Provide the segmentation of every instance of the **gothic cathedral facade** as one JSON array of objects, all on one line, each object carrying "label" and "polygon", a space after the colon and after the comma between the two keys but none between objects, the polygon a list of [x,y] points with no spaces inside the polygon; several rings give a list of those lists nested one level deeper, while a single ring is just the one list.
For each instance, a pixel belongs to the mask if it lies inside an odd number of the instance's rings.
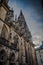
[{"label": "gothic cathedral facade", "polygon": [[32,37],[27,25],[23,14],[21,9],[20,14],[17,20],[16,21],[16,17],[14,22],[14,11],[11,9],[10,8],[8,5],[8,0],[0,0],[0,65],[37,65],[37,60],[35,52],[34,45],[32,42]]}]

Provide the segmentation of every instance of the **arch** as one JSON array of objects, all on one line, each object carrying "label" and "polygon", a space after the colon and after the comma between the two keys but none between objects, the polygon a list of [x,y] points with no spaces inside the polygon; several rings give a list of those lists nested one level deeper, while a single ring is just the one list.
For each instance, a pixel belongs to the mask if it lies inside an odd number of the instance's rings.
[{"label": "arch", "polygon": [[15,55],[12,51],[12,53],[10,53],[9,61],[9,65],[15,65]]},{"label": "arch", "polygon": [[5,50],[3,48],[0,52],[0,65],[6,65],[7,56]]},{"label": "arch", "polygon": [[1,36],[3,38],[7,38],[8,34],[7,36],[8,33],[8,30],[5,24],[4,24],[2,29]]}]

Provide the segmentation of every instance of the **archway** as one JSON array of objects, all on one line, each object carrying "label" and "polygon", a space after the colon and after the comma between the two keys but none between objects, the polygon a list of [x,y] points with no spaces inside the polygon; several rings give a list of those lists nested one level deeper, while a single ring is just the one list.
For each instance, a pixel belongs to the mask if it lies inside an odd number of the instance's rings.
[{"label": "archway", "polygon": [[15,65],[15,54],[13,53],[10,54],[9,65]]},{"label": "archway", "polygon": [[0,53],[0,65],[6,65],[7,57],[5,50],[1,50]]}]

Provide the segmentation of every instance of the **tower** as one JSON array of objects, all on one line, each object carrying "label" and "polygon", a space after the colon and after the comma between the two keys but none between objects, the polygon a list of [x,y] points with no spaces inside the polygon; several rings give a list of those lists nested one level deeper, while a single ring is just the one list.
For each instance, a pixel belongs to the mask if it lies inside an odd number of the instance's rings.
[{"label": "tower", "polygon": [[22,10],[20,10],[20,13],[18,17],[18,21],[16,23],[16,28],[20,31],[16,31],[21,35],[19,36],[22,36],[26,39],[28,40],[26,41],[31,40],[31,36],[32,38],[31,33],[32,32],[30,32],[25,20],[25,18],[22,12]]}]

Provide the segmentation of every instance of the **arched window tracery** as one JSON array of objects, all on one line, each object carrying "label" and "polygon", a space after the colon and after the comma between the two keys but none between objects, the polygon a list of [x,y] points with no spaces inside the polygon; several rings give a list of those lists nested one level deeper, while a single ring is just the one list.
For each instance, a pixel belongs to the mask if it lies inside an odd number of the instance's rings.
[{"label": "arched window tracery", "polygon": [[0,65],[6,65],[7,57],[5,50],[4,49],[0,51]]},{"label": "arched window tracery", "polygon": [[15,54],[14,53],[10,53],[9,64],[10,65],[14,65],[15,63]]}]

